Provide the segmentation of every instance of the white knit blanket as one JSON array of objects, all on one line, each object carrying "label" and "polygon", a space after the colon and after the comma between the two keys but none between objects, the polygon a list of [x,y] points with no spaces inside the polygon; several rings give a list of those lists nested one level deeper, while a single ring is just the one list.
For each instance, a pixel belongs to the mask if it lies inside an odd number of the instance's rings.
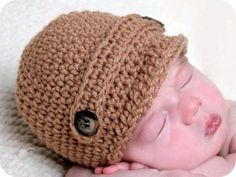
[{"label": "white knit blanket", "polygon": [[0,134],[0,164],[11,176],[18,177],[62,177],[65,171],[66,165],[63,161],[63,159],[58,156],[53,152],[45,147],[36,137],[30,130],[30,129],[19,115],[16,108],[14,93],[12,91],[0,90]]},{"label": "white knit blanket", "polygon": [[201,70],[204,73],[220,88],[226,98],[236,100],[236,82],[230,82],[234,80],[236,61],[236,53],[234,48],[236,39],[236,17],[235,13],[230,6],[221,0],[174,0],[148,0],[127,0],[123,1],[112,0],[108,1],[98,0],[60,0],[56,1],[52,0],[14,0],[5,7],[0,15],[0,118],[0,164],[12,177],[62,177],[68,167],[65,164],[61,158],[47,148],[32,134],[30,130],[18,115],[14,99],[15,85],[16,75],[21,53],[25,46],[34,35],[38,32],[51,20],[61,13],[66,13],[73,10],[97,10],[109,12],[118,15],[124,15],[130,13],[137,13],[155,18],[163,22],[167,29],[166,34],[173,35],[181,33],[185,34],[189,39],[188,57],[191,63]]}]

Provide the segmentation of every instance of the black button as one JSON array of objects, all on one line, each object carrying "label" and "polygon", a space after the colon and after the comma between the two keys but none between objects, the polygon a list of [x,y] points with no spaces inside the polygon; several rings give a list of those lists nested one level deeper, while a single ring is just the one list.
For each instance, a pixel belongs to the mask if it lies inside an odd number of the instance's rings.
[{"label": "black button", "polygon": [[87,110],[82,110],[78,112],[75,114],[74,123],[76,130],[81,134],[85,136],[91,136],[95,134],[96,134],[98,127],[99,127],[97,117],[95,113],[93,111],[86,109]]},{"label": "black button", "polygon": [[152,20],[158,23],[163,27],[164,27],[164,24],[161,22],[157,20],[147,16],[144,16],[141,18],[145,19]]}]

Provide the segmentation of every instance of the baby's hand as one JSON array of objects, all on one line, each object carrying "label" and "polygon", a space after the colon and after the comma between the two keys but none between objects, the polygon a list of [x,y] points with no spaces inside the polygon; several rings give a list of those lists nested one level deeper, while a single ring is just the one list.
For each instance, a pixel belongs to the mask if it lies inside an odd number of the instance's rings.
[{"label": "baby's hand", "polygon": [[123,170],[131,170],[140,169],[149,168],[149,167],[139,163],[135,162],[130,163],[128,162],[121,162],[114,165],[112,165],[105,167],[97,167],[94,169],[94,173],[97,174],[110,174],[116,172],[114,171]]}]

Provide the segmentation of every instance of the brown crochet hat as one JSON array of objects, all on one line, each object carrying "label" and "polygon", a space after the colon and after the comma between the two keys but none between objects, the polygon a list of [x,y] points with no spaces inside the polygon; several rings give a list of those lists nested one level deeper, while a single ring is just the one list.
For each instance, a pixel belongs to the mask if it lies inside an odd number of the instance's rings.
[{"label": "brown crochet hat", "polygon": [[183,35],[173,36],[167,36],[163,34],[165,30],[163,23],[148,17],[143,17],[137,14],[132,14],[120,17],[107,13],[95,11],[81,11],[61,15],[52,21],[30,41],[23,52],[18,72],[16,87],[16,100],[18,111],[32,130],[48,147],[69,160],[88,167],[93,167],[113,164],[120,161],[122,157],[122,152],[133,133],[137,125],[150,107],[167,73],[169,63],[186,53],[187,40]]}]

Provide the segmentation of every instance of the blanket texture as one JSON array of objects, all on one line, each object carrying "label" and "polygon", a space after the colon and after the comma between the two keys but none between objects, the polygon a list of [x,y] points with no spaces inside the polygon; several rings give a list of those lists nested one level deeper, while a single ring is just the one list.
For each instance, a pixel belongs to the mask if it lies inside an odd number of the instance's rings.
[{"label": "blanket texture", "polygon": [[57,155],[52,151],[47,148],[44,144],[39,141],[17,112],[15,101],[14,92],[12,91],[0,90],[0,128],[1,132],[0,145],[0,163],[3,168],[10,175],[16,177],[62,177],[67,170],[71,163],[70,163]]}]

